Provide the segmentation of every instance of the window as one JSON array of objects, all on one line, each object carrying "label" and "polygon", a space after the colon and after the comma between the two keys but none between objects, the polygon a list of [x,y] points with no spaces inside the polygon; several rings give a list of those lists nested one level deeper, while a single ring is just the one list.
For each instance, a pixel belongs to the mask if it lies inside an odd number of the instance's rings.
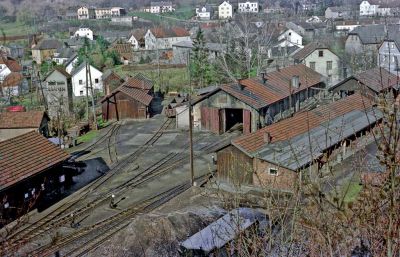
[{"label": "window", "polygon": [[79,80],[79,85],[82,85],[83,84],[83,80]]},{"label": "window", "polygon": [[269,171],[269,175],[272,175],[277,176],[278,174],[278,170],[275,168],[269,168],[268,171]]},{"label": "window", "polygon": [[98,82],[99,84],[99,79],[97,77],[95,80],[96,85]]},{"label": "window", "polygon": [[332,61],[327,61],[327,70],[332,70]]},{"label": "window", "polygon": [[320,56],[318,57],[323,57],[324,56],[323,51],[324,50],[320,50],[318,54]]},{"label": "window", "polygon": [[80,93],[81,97],[83,94],[83,90],[81,90]]},{"label": "window", "polygon": [[316,64],[315,62],[310,62],[310,68],[314,70],[315,70],[316,66],[315,68]]},{"label": "window", "polygon": [[391,48],[394,49],[394,45],[395,47],[394,43],[391,43]]}]

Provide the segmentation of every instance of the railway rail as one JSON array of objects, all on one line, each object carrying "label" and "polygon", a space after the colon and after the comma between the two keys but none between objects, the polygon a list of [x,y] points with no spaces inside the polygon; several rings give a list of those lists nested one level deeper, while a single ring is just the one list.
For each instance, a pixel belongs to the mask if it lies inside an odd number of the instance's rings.
[{"label": "railway rail", "polygon": [[[7,237],[0,252],[0,253],[9,252],[14,250],[25,243],[50,230],[72,221],[74,218],[75,214],[83,215],[105,200],[97,199],[97,201],[92,202],[82,208],[81,208],[70,213],[67,211],[72,209],[77,203],[82,201],[87,195],[97,189],[117,173],[126,167],[138,158],[149,146],[154,144],[162,135],[164,131],[171,125],[172,121],[173,120],[167,119],[153,135],[153,136],[135,151],[126,158],[116,163],[116,165],[107,173],[90,184],[72,201],[63,204],[51,212],[34,223],[26,227],[24,227]],[[116,126],[107,132],[100,140],[104,142],[111,133],[115,132]],[[94,145],[93,143],[90,147]]]}]

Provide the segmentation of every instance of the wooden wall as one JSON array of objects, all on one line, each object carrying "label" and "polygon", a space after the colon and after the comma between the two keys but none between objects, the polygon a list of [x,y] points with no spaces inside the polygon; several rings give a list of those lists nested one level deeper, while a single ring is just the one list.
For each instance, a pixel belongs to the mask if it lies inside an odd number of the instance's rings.
[{"label": "wooden wall", "polygon": [[217,171],[219,179],[220,179],[236,184],[253,184],[253,166],[252,168],[253,163],[252,159],[246,155],[234,146],[229,146],[217,152]]},{"label": "wooden wall", "polygon": [[118,92],[112,97],[102,103],[102,107],[103,119],[107,120],[136,119],[146,119],[148,114],[148,110],[146,106],[139,102],[120,92]]}]

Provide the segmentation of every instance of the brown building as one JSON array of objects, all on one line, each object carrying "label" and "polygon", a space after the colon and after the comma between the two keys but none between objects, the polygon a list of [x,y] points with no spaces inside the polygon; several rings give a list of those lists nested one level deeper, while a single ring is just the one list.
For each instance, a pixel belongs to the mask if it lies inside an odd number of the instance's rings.
[{"label": "brown building", "polygon": [[369,70],[359,73],[348,78],[337,84],[330,89],[336,96],[341,97],[345,97],[353,94],[357,92],[367,95],[373,98],[382,92],[387,92],[392,90],[399,91],[399,77],[391,73],[383,68],[374,68]]},{"label": "brown building", "polygon": [[321,91],[320,89],[325,87],[322,75],[302,64],[288,67],[263,75],[259,78],[252,78],[241,80],[236,84],[223,85],[203,97],[194,104],[194,124],[204,130],[209,130],[216,133],[222,133],[229,130],[236,124],[243,124],[243,132],[246,133],[254,132],[260,128],[289,116],[307,106],[311,100],[316,100]]},{"label": "brown building", "polygon": [[22,135],[0,142],[0,198],[2,201],[0,204],[0,227],[18,217],[26,213],[36,207],[40,202],[45,193],[59,188],[68,180],[68,176],[62,169],[61,164],[69,158],[69,154],[54,145],[41,135],[35,131],[31,131]]},{"label": "brown building", "polygon": [[50,120],[46,112],[42,111],[29,111],[27,112],[6,112],[0,113],[0,141],[3,141],[26,133],[31,131],[35,131],[41,134],[47,138],[49,134],[48,124]]},{"label": "brown building", "polygon": [[141,78],[133,77],[130,78],[120,86],[114,90],[108,95],[101,100],[102,106],[103,119],[107,120],[134,119],[145,119],[151,117],[152,113],[152,102],[154,98],[153,83],[149,80]]},{"label": "brown building", "polygon": [[108,70],[103,73],[102,78],[104,89],[105,95],[109,95],[110,93],[124,82],[124,80],[114,72],[112,70]]},{"label": "brown building", "polygon": [[256,132],[238,138],[232,141],[231,145],[217,152],[218,165],[218,172],[220,179],[235,183],[246,184],[280,190],[293,191],[299,179],[307,179],[308,175],[316,175],[316,172],[327,172],[325,164],[328,163],[332,164],[348,157],[358,148],[359,138],[370,131],[382,116],[380,112],[374,108],[369,100],[359,94],[355,94],[327,105],[321,106],[313,110],[297,113],[292,117],[263,128]]},{"label": "brown building", "polygon": [[32,58],[37,64],[41,64],[43,62],[52,58],[54,54],[57,50],[58,49],[62,47],[62,43],[59,41],[55,39],[43,39],[36,45],[32,48]]}]

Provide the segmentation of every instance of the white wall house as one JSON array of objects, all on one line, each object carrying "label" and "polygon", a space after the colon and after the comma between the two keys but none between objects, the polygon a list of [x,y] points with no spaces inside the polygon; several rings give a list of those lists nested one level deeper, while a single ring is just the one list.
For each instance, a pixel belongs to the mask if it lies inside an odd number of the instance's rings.
[{"label": "white wall house", "polygon": [[74,34],[72,37],[79,38],[89,38],[87,39],[92,40],[94,39],[93,32],[91,29],[87,28],[79,28]]},{"label": "white wall house", "polygon": [[211,10],[210,8],[212,7],[205,6],[201,6],[203,7],[196,8],[196,16],[198,19],[205,20],[210,20],[211,18]]},{"label": "white wall house", "polygon": [[138,50],[139,48],[139,41],[134,35],[130,35],[132,36],[128,39],[128,42],[132,44],[134,50]]},{"label": "white wall house", "polygon": [[278,41],[287,42],[283,45],[279,45],[282,47],[291,46],[295,45],[301,47],[303,43],[303,37],[299,34],[294,31],[295,30],[289,29],[285,31],[278,37]]},{"label": "white wall house", "polygon": [[248,1],[244,2],[239,2],[238,7],[238,11],[241,13],[248,13],[246,12],[253,13],[258,13],[259,9],[258,2],[253,2]]},{"label": "white wall house", "polygon": [[190,34],[188,31],[183,28],[176,27],[174,28],[154,28],[148,30],[145,36],[145,47],[147,50],[166,49],[172,49],[172,45],[178,42],[185,41],[191,41]]},{"label": "white wall house", "polygon": [[76,65],[76,64],[78,61],[78,56],[76,55],[72,57],[65,63],[64,63],[66,71],[70,74],[72,73],[72,71]]},{"label": "white wall house", "polygon": [[231,4],[227,1],[225,1],[219,5],[218,10],[218,15],[219,19],[227,19],[232,18],[233,14],[233,8]]},{"label": "white wall house", "polygon": [[378,7],[378,5],[371,4],[367,1],[362,1],[360,4],[360,16],[372,16],[377,14],[379,5]]},{"label": "white wall house", "polygon": [[89,8],[84,6],[79,8],[78,8],[77,12],[78,16],[78,19],[81,20],[91,19],[95,19],[95,12],[94,8]]},{"label": "white wall house", "polygon": [[145,9],[146,12],[154,13],[158,13],[173,12],[174,10],[172,2],[165,1],[161,1],[159,2],[151,2],[150,7]]},{"label": "white wall house", "polygon": [[4,81],[4,80],[11,72],[11,71],[7,66],[6,64],[1,64],[0,62],[0,83]]},{"label": "white wall house", "polygon": [[[72,77],[72,82],[73,92],[75,96],[86,96],[86,63],[82,63],[80,66],[74,69],[71,75]],[[93,89],[96,92],[103,92],[103,86],[102,77],[103,73],[91,65],[90,66],[90,72]],[[90,89],[88,91],[89,95],[91,95]],[[89,83],[88,82],[90,88],[90,82]]]}]

